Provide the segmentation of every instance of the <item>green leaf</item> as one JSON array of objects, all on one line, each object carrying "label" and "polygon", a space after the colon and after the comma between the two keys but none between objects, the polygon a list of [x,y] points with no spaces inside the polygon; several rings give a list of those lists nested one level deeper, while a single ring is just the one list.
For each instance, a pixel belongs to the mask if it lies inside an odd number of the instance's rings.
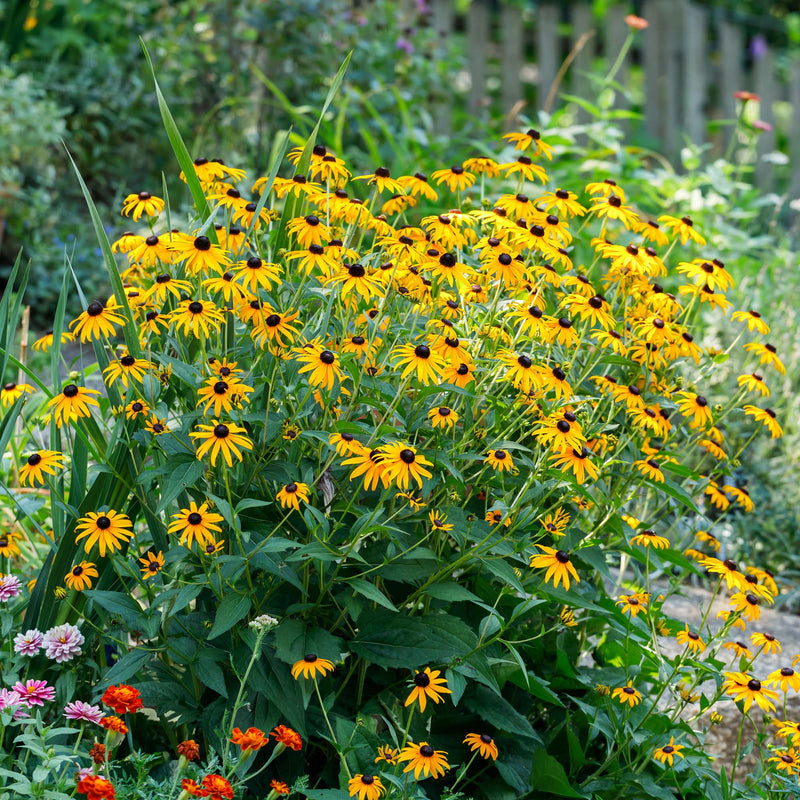
[{"label": "green leaf", "polygon": [[309,627],[306,623],[298,619],[289,619],[282,622],[275,630],[276,656],[283,661],[290,664],[302,659],[306,654],[313,653],[323,658],[336,662],[345,648],[343,641],[320,628]]},{"label": "green leaf", "polygon": [[129,681],[140,669],[154,657],[154,652],[143,648],[135,648],[124,655],[117,661],[105,675],[103,680],[105,686]]},{"label": "green leaf", "polygon": [[469,697],[464,701],[467,708],[475,713],[491,725],[506,732],[531,739],[543,744],[541,739],[525,716],[518,712],[514,706],[505,699],[483,686],[478,686],[473,696]]},{"label": "green leaf", "polygon": [[430,615],[424,619],[401,616],[377,609],[363,614],[359,619],[359,633],[351,643],[351,649],[369,662],[385,667],[402,667],[411,668],[429,664],[439,664],[448,663],[458,657],[462,657],[477,647],[477,637],[473,630],[457,617],[442,615]]},{"label": "green leaf", "polygon": [[[199,179],[194,168],[194,164],[159,86],[151,59],[145,43],[140,36],[140,43],[152,75],[162,121],[174,153],[182,171],[193,198],[195,206],[202,220],[206,221],[210,215],[210,210]],[[214,228],[210,227],[207,234],[214,242],[218,242]]]},{"label": "green leaf", "polygon": [[213,625],[207,636],[207,640],[211,640],[221,635],[229,630],[247,615],[251,606],[251,601],[248,596],[232,593],[225,595],[219,605]]},{"label": "green leaf", "polygon": [[395,605],[372,583],[364,579],[359,578],[355,578],[348,581],[348,585],[356,592],[386,608],[394,612],[398,611]]},{"label": "green leaf", "polygon": [[193,486],[203,474],[205,468],[203,463],[194,457],[187,455],[183,457],[171,457],[169,464],[168,478],[163,482],[160,491],[160,499],[155,512],[159,514],[182,492]]},{"label": "green leaf", "polygon": [[209,653],[201,650],[197,663],[193,665],[193,672],[203,684],[225,698],[229,697],[228,696],[224,672],[216,662],[218,660],[214,653]]},{"label": "green leaf", "polygon": [[543,750],[536,750],[533,755],[533,765],[531,774],[532,788],[561,797],[576,798],[587,798],[591,796],[580,792],[570,785],[568,778],[560,762]]}]

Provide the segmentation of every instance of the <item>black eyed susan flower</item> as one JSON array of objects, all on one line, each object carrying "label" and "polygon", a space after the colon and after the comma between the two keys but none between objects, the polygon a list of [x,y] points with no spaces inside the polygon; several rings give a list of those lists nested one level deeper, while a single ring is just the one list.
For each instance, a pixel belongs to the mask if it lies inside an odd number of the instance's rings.
[{"label": "black eyed susan flower", "polygon": [[732,314],[732,319],[746,323],[751,332],[756,331],[764,335],[768,335],[770,329],[760,313],[754,310],[749,310],[745,311],[737,311]]},{"label": "black eyed susan flower", "polygon": [[615,688],[611,694],[612,699],[616,699],[623,705],[627,704],[631,708],[637,705],[641,702],[642,696],[637,690],[633,688],[631,680],[625,686]]},{"label": "black eyed susan flower", "polygon": [[351,457],[343,461],[342,465],[351,465],[356,466],[350,476],[351,481],[363,475],[363,485],[365,490],[374,490],[380,482],[384,488],[388,488],[392,481],[387,476],[383,460],[384,456],[382,448],[369,449],[360,444],[360,449]]},{"label": "black eyed susan flower", "polygon": [[768,654],[772,653],[777,654],[781,652],[782,646],[779,640],[771,634],[762,632],[756,632],[751,635],[751,642],[755,647],[762,648],[764,652]]},{"label": "black eyed susan flower", "polygon": [[414,175],[402,176],[396,180],[408,195],[413,196],[422,196],[434,203],[438,198],[438,194],[434,188],[430,186],[427,176],[421,173],[415,173]]},{"label": "black eyed susan flower", "polygon": [[715,552],[720,551],[721,544],[717,537],[707,531],[699,530],[694,534],[698,540],[706,544]]},{"label": "black eyed susan flower", "polygon": [[568,552],[543,545],[536,545],[544,552],[530,557],[530,568],[542,568],[547,570],[544,579],[545,583],[551,582],[556,589],[562,582],[566,591],[570,589],[570,576],[577,582],[581,581],[572,563]]},{"label": "black eyed susan flower", "polygon": [[380,761],[384,761],[389,764],[396,764],[400,750],[389,745],[380,745],[377,749],[378,754],[374,760],[374,763],[379,763]]},{"label": "black eyed susan flower", "polygon": [[380,277],[368,271],[361,263],[343,264],[327,281],[325,285],[340,286],[340,294],[343,299],[356,294],[368,302],[375,298],[383,297],[384,292],[380,284]]},{"label": "black eyed susan flower", "polygon": [[180,533],[180,544],[190,549],[194,540],[202,547],[209,541],[214,539],[215,533],[220,532],[221,528],[216,524],[224,519],[221,515],[209,511],[209,503],[203,503],[198,507],[195,501],[191,501],[189,508],[184,508],[178,513],[172,516],[173,521],[168,528],[168,533]]},{"label": "black eyed susan flower", "polygon": [[544,155],[548,160],[552,160],[553,149],[552,146],[543,141],[539,132],[535,129],[529,129],[525,132],[514,132],[503,135],[503,139],[515,145],[515,150],[527,151],[532,149],[531,156]]},{"label": "black eyed susan flower", "polygon": [[514,468],[513,458],[507,450],[499,449],[488,451],[484,458],[484,463],[489,464],[493,470],[501,473],[505,471],[511,472]]},{"label": "black eyed susan flower", "polygon": [[731,598],[731,605],[734,611],[741,614],[742,618],[748,621],[758,621],[760,614],[760,610],[759,599],[757,595],[751,592],[740,591],[734,594]]},{"label": "black eyed susan flower", "polygon": [[299,374],[308,373],[308,379],[311,386],[332,389],[337,380],[341,383],[345,376],[341,368],[338,354],[320,345],[311,345],[296,349],[297,359],[303,366],[299,369]]},{"label": "black eyed susan flower", "polygon": [[234,457],[241,462],[243,457],[240,450],[253,450],[253,443],[246,435],[246,429],[230,422],[224,423],[214,418],[211,425],[198,425],[198,430],[190,433],[191,438],[201,441],[197,451],[197,457],[201,458],[210,453],[211,466],[216,466],[217,457],[221,453],[228,467],[232,466]]},{"label": "black eyed susan flower", "polygon": [[379,777],[368,774],[357,773],[348,782],[348,790],[350,797],[358,797],[358,800],[377,800],[387,792]]},{"label": "black eyed susan flower", "polygon": [[105,305],[99,301],[94,301],[88,305],[85,311],[76,319],[69,323],[73,336],[79,336],[82,343],[107,337],[113,337],[116,333],[116,326],[123,324],[124,320],[116,311],[120,306],[110,301]]},{"label": "black eyed susan flower", "polygon": [[562,609],[559,615],[560,620],[564,626],[569,627],[576,627],[578,624],[573,610],[565,606]]},{"label": "black eyed susan flower", "polygon": [[432,670],[427,667],[422,671],[416,673],[413,680],[414,686],[404,704],[407,707],[415,702],[419,703],[420,712],[424,712],[428,698],[437,704],[442,702],[441,694],[448,694],[452,691],[447,687],[445,679],[438,676],[442,673],[438,670]]},{"label": "black eyed susan flower", "polygon": [[439,406],[429,410],[427,417],[431,421],[433,428],[440,427],[450,431],[455,425],[460,417],[449,406]]},{"label": "black eyed susan flower", "polygon": [[20,548],[16,542],[18,535],[12,531],[8,531],[0,534],[0,556],[10,559],[21,554]]},{"label": "black eyed susan flower", "polygon": [[146,555],[138,559],[142,576],[146,580],[158,574],[164,566],[164,558],[162,550],[157,553],[151,550],[146,553]]},{"label": "black eyed susan flower", "polygon": [[616,194],[612,194],[607,197],[598,197],[592,198],[592,206],[589,213],[595,214],[601,218],[621,221],[627,229],[634,229],[639,225],[639,220],[638,216],[632,208],[624,204],[624,200]]},{"label": "black eyed susan flower", "polygon": [[426,777],[431,776],[435,778],[443,776],[450,767],[447,761],[447,753],[443,751],[437,751],[425,741],[418,744],[408,743],[397,758],[398,762],[409,761],[408,765],[404,769],[404,773],[414,771],[414,777],[417,781],[420,776]]},{"label": "black eyed susan flower", "polygon": [[299,314],[291,311],[280,312],[265,304],[256,320],[251,336],[258,346],[275,345],[281,347],[286,347],[298,336],[298,330],[295,323]]},{"label": "black eyed susan flower", "polygon": [[127,195],[124,201],[121,215],[130,216],[134,221],[138,221],[141,216],[156,217],[163,212],[165,205],[164,200],[152,195],[148,191],[143,191],[136,194],[131,194]]},{"label": "black eyed susan flower", "polygon": [[689,630],[688,623],[683,631],[679,631],[675,638],[678,644],[686,645],[687,650],[694,654],[701,653],[705,650],[706,645],[697,633]]},{"label": "black eyed susan flower", "polygon": [[20,485],[27,485],[44,484],[46,475],[55,475],[57,469],[63,469],[63,462],[65,458],[59,451],[40,450],[27,456],[24,463],[19,472]]},{"label": "black eyed susan flower", "polygon": [[464,361],[453,361],[444,364],[441,374],[442,380],[463,389],[475,380],[475,370],[471,359]]},{"label": "black eyed susan flower", "polygon": [[564,471],[571,470],[578,484],[582,485],[585,481],[587,475],[594,480],[598,478],[599,472],[598,468],[590,459],[591,451],[584,445],[580,450],[567,448],[559,453],[551,454],[550,459],[552,465]]},{"label": "black eyed susan flower", "polygon": [[621,595],[615,604],[620,607],[622,614],[629,613],[631,617],[635,618],[639,613],[647,611],[647,603],[649,599],[649,594],[645,593],[636,593],[629,595]]},{"label": "black eyed susan flower", "polygon": [[670,545],[669,540],[665,537],[658,534],[652,530],[647,529],[641,531],[631,538],[630,542],[644,547],[652,547],[655,549],[667,549]]},{"label": "black eyed susan flower", "polygon": [[109,363],[108,367],[103,370],[104,377],[109,386],[114,385],[118,379],[122,382],[123,386],[127,388],[129,380],[141,383],[144,379],[145,375],[150,370],[150,364],[147,360],[136,358],[125,352],[117,359]]},{"label": "black eyed susan flower", "polygon": [[154,267],[159,264],[171,264],[174,259],[174,254],[170,248],[172,237],[172,233],[166,233],[159,236],[153,234],[143,239],[139,238],[138,243],[127,252],[127,258],[131,264],[140,264],[146,267]]},{"label": "black eyed susan flower", "polygon": [[770,392],[761,375],[757,373],[739,375],[737,379],[737,384],[749,391],[758,392],[764,397],[769,396]]},{"label": "black eyed susan flower", "polygon": [[669,764],[669,766],[673,766],[673,759],[677,756],[684,759],[684,755],[680,752],[685,746],[674,744],[674,737],[671,737],[669,743],[656,749],[653,754],[653,758],[663,764]]},{"label": "black eyed susan flower", "polygon": [[738,658],[744,657],[751,660],[753,657],[752,653],[745,643],[740,641],[732,641],[724,644],[722,649],[727,649],[733,652]]},{"label": "black eyed susan flower", "polygon": [[408,490],[410,480],[416,481],[418,487],[422,487],[422,478],[431,478],[432,474],[426,467],[431,467],[433,463],[417,452],[415,448],[402,442],[395,442],[381,446],[383,474],[389,482],[394,481],[400,490]]},{"label": "black eyed susan flower", "polygon": [[496,760],[498,756],[498,749],[492,737],[487,734],[470,733],[464,738],[463,742],[469,746],[472,752],[478,751],[482,758]]},{"label": "black eyed susan flower", "polygon": [[377,192],[389,191],[393,194],[400,193],[404,193],[403,188],[399,181],[391,178],[389,170],[384,167],[378,167],[373,174],[354,177],[353,180],[366,180],[369,185],[375,185]]},{"label": "black eyed susan flower", "polygon": [[[32,346],[35,351],[47,352],[52,347],[54,339],[54,331],[49,329],[43,336],[36,340],[34,342]],[[68,331],[63,331],[60,337],[61,344],[65,344],[74,340],[74,336]]]},{"label": "black eyed susan flower", "polygon": [[790,687],[795,692],[800,691],[800,674],[790,667],[784,667],[771,672],[764,681],[764,686],[769,686],[773,685],[783,692],[787,692]]},{"label": "black eyed susan flower", "polygon": [[667,215],[663,215],[658,218],[658,222],[668,229],[674,234],[680,236],[681,244],[685,245],[690,239],[701,246],[706,245],[706,240],[695,230],[693,221],[690,217],[686,216],[679,218]]},{"label": "black eyed susan flower", "polygon": [[156,437],[165,433],[169,430],[166,419],[160,419],[157,415],[153,414],[147,421],[145,426],[146,430],[153,434]]},{"label": "black eyed susan flower", "polygon": [[180,302],[178,307],[168,315],[171,323],[186,336],[190,334],[196,337],[202,336],[207,337],[211,331],[218,332],[223,319],[223,315],[214,303],[208,300],[203,301],[187,299]]},{"label": "black eyed susan flower", "polygon": [[26,394],[31,394],[35,391],[32,385],[21,383],[9,382],[0,387],[0,406],[5,407],[9,407],[19,398]]},{"label": "black eyed susan flower", "polygon": [[98,572],[94,563],[87,561],[82,561],[78,564],[74,565],[70,571],[65,575],[65,582],[68,588],[79,592],[92,587],[92,578],[98,578]]},{"label": "black eyed susan flower", "polygon": [[797,749],[793,748],[790,750],[775,750],[775,755],[767,759],[767,761],[775,763],[777,771],[784,771],[789,775],[797,775],[800,770],[800,753]]},{"label": "black eyed susan flower", "polygon": [[86,538],[84,545],[85,552],[89,553],[97,543],[100,556],[105,557],[107,549],[110,553],[121,548],[122,544],[133,536],[132,527],[133,523],[127,515],[112,510],[105,512],[89,512],[86,516],[79,519],[75,527],[79,534],[76,538],[76,544]]},{"label": "black eyed susan flower", "polygon": [[229,413],[234,405],[240,406],[244,401],[248,401],[247,394],[254,392],[253,388],[233,378],[224,379],[212,377],[205,381],[198,393],[198,400],[197,407],[204,405],[203,413],[208,414],[212,412],[216,418],[223,412]]},{"label": "black eyed susan flower", "polygon": [[434,510],[429,512],[429,519],[434,530],[449,531],[453,529],[454,525],[451,523],[447,523],[447,515],[438,512]]},{"label": "black eyed susan flower", "polygon": [[209,275],[213,273],[221,274],[232,262],[223,248],[214,243],[206,235],[194,236],[183,234],[174,234],[169,247],[174,256],[176,262],[185,262],[184,267],[188,275]]},{"label": "black eyed susan flower", "polygon": [[313,653],[307,654],[300,660],[294,663],[291,669],[292,677],[297,680],[301,677],[315,679],[318,674],[322,677],[334,670],[334,664],[329,660],[320,657]]},{"label": "black eyed susan flower", "polygon": [[297,511],[300,511],[299,501],[307,503],[309,498],[309,486],[301,482],[293,482],[283,486],[281,490],[277,493],[277,498],[283,508],[292,508]]},{"label": "black eyed susan flower", "polygon": [[759,680],[752,678],[745,673],[737,672],[723,672],[725,679],[721,686],[735,702],[743,701],[743,709],[746,713],[754,702],[764,711],[768,713],[775,710],[775,706],[772,701],[778,697],[778,693],[771,689],[765,688]]},{"label": "black eyed susan flower", "polygon": [[476,177],[475,175],[465,170],[464,166],[454,165],[449,168],[434,171],[431,176],[435,181],[437,185],[445,184],[451,192],[462,191],[470,187],[475,183]]},{"label": "black eyed susan flower", "polygon": [[78,386],[74,384],[68,384],[63,388],[61,393],[52,398],[47,404],[46,408],[51,409],[49,417],[54,420],[59,428],[65,423],[69,424],[90,415],[90,406],[99,407],[99,402],[91,395],[98,395],[99,391]]},{"label": "black eyed susan flower", "polygon": [[426,344],[415,345],[411,344],[397,346],[393,351],[393,356],[396,360],[396,367],[404,366],[401,376],[401,380],[415,373],[418,382],[426,385],[432,382],[438,383],[445,365],[445,361]]},{"label": "black eyed susan flower", "polygon": [[760,343],[748,343],[743,346],[744,350],[753,353],[759,357],[759,363],[772,366],[781,374],[785,374],[785,366],[777,355],[776,347],[768,343],[764,344]]},{"label": "black eyed susan flower", "polygon": [[570,514],[562,508],[558,508],[553,512],[548,513],[539,520],[540,525],[553,536],[562,536],[571,519]]},{"label": "black eyed susan flower", "polygon": [[782,429],[776,420],[776,413],[770,408],[761,409],[753,405],[744,405],[743,409],[746,415],[751,416],[758,422],[762,423],[766,427],[770,433],[770,438],[778,438],[782,436]]},{"label": "black eyed susan flower", "polygon": [[363,445],[356,439],[354,435],[346,432],[340,433],[332,433],[329,437],[329,444],[335,448],[337,455],[342,456],[350,455],[363,451]]},{"label": "black eyed susan flower", "polygon": [[560,452],[568,448],[579,450],[587,443],[574,413],[567,411],[560,414],[555,414],[548,417],[534,428],[533,435],[541,445],[552,448],[556,451]]}]

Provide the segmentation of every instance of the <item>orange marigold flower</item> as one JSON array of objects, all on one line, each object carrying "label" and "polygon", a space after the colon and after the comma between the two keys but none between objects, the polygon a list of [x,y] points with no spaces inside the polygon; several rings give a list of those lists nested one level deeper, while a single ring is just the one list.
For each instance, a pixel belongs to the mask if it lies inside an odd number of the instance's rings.
[{"label": "orange marigold flower", "polygon": [[181,741],[176,749],[179,755],[184,757],[188,761],[194,761],[199,759],[200,755],[200,750],[196,741],[192,739]]},{"label": "orange marigold flower", "polygon": [[284,725],[278,725],[271,734],[277,741],[285,747],[298,751],[302,748],[302,739],[298,733],[292,729]]},{"label": "orange marigold flower", "polygon": [[128,729],[123,720],[116,716],[109,716],[107,717],[103,717],[100,722],[101,726],[107,729],[121,734],[128,734]]},{"label": "orange marigold flower", "polygon": [[185,778],[181,782],[181,790],[192,796],[203,797],[203,790],[194,780]]},{"label": "orange marigold flower", "polygon": [[106,748],[104,744],[100,743],[96,743],[89,749],[89,755],[92,759],[93,763],[98,764],[104,764],[106,757]]},{"label": "orange marigold flower", "polygon": [[259,749],[268,743],[268,739],[264,737],[263,731],[254,727],[249,727],[244,733],[239,727],[234,727],[232,734],[231,742],[239,746],[244,751],[254,751]]},{"label": "orange marigold flower", "polygon": [[270,782],[270,787],[273,792],[277,795],[286,795],[290,793],[290,787],[284,782],[273,779]]},{"label": "orange marigold flower", "polygon": [[211,800],[233,800],[233,790],[229,782],[222,776],[218,774],[211,774],[206,776],[202,780],[202,795]]},{"label": "orange marigold flower", "polygon": [[88,775],[79,781],[77,787],[77,792],[81,794],[85,794],[89,800],[115,800],[115,790],[112,784],[107,780],[96,775]]},{"label": "orange marigold flower", "polygon": [[142,703],[141,696],[138,690],[131,686],[124,684],[117,686],[110,686],[104,693],[102,697],[102,702],[113,709],[117,715],[128,713],[133,713],[142,708]]}]

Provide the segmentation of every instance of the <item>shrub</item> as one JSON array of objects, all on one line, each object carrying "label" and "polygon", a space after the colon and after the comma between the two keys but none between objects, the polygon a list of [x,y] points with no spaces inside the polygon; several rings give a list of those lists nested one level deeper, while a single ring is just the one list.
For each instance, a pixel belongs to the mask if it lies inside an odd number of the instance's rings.
[{"label": "shrub", "polygon": [[[700,311],[726,309],[732,278],[688,216],[665,214],[635,180],[624,186],[602,175],[569,187],[554,179],[562,153],[535,130],[508,135],[500,159],[477,157],[425,176],[393,176],[384,166],[357,177],[313,135],[252,185],[242,170],[201,157],[191,161],[159,94],[168,130],[196,208],[187,222],[154,193],[130,194],[123,209],[139,228],[109,245],[95,207],[86,193],[114,293],[104,300],[87,297],[83,313],[65,326],[62,300],[53,335],[33,345],[51,351],[53,384],[9,382],[19,365],[6,351],[20,311],[8,292],[1,301],[6,372],[0,442],[7,446],[6,481],[17,526],[6,537],[5,630],[25,638],[59,626],[51,652],[4,654],[4,681],[35,675],[55,683],[42,702],[101,702],[116,713],[88,776],[78,775],[78,793],[147,792],[220,797],[291,792],[315,800],[433,797],[726,797],[745,790],[737,770],[746,720],[764,732],[763,761],[749,781],[761,793],[779,788],[796,772],[795,727],[787,721],[773,745],[754,710],[774,711],[778,696],[799,682],[791,669],[765,676],[753,662],[776,644],[758,628],[759,609],[778,594],[773,575],[715,556],[714,524],[751,503],[723,462],[708,470],[696,454],[721,446],[721,420],[747,413],[777,437],[781,424],[747,386],[718,406],[706,401],[703,386],[720,361],[692,338]],[[670,617],[669,604],[687,575],[711,576],[714,597],[733,594],[722,622],[711,618],[711,597],[697,626]],[[705,731],[733,701],[742,715],[731,780],[723,779],[703,748]],[[93,347],[97,363],[56,386],[62,337]],[[31,764],[4,753],[9,782],[51,756],[28,737]],[[58,715],[49,704],[32,729],[64,738],[70,733],[42,728]],[[744,310],[736,316],[760,344],[757,321]],[[78,742],[70,752],[88,770],[90,755]],[[748,622],[753,647],[734,641]],[[26,269],[18,262],[13,285],[23,290]],[[291,749],[266,748],[269,732]],[[6,705],[24,713],[25,693]],[[767,369],[779,364],[762,346]],[[185,753],[203,755],[200,769]]]}]

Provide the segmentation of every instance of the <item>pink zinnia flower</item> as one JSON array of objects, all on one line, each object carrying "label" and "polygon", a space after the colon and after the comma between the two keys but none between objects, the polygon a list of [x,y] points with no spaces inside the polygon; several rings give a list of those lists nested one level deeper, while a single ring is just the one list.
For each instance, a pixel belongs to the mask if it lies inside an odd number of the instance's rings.
[{"label": "pink zinnia flower", "polygon": [[99,725],[104,713],[99,707],[80,701],[74,701],[66,704],[64,715],[67,719],[76,721],[87,722],[91,722]]},{"label": "pink zinnia flower", "polygon": [[0,602],[6,602],[11,599],[18,596],[21,592],[21,582],[17,577],[11,574],[4,575],[0,575]]},{"label": "pink zinnia flower", "polygon": [[6,688],[2,688],[0,691],[0,712],[21,704],[22,700],[20,694],[15,690]]},{"label": "pink zinnia flower", "polygon": [[17,634],[14,639],[14,651],[19,654],[30,657],[35,656],[42,647],[43,637],[43,633],[36,629],[30,629],[25,633]]},{"label": "pink zinnia flower", "polygon": [[44,634],[43,641],[46,656],[60,663],[69,661],[81,653],[81,646],[85,640],[77,627],[66,623],[50,629]]},{"label": "pink zinnia flower", "polygon": [[21,698],[21,702],[29,707],[34,705],[43,706],[45,701],[53,700],[55,696],[55,689],[47,685],[47,681],[28,679],[24,684],[20,681],[15,684],[12,688],[14,692],[18,693]]}]

